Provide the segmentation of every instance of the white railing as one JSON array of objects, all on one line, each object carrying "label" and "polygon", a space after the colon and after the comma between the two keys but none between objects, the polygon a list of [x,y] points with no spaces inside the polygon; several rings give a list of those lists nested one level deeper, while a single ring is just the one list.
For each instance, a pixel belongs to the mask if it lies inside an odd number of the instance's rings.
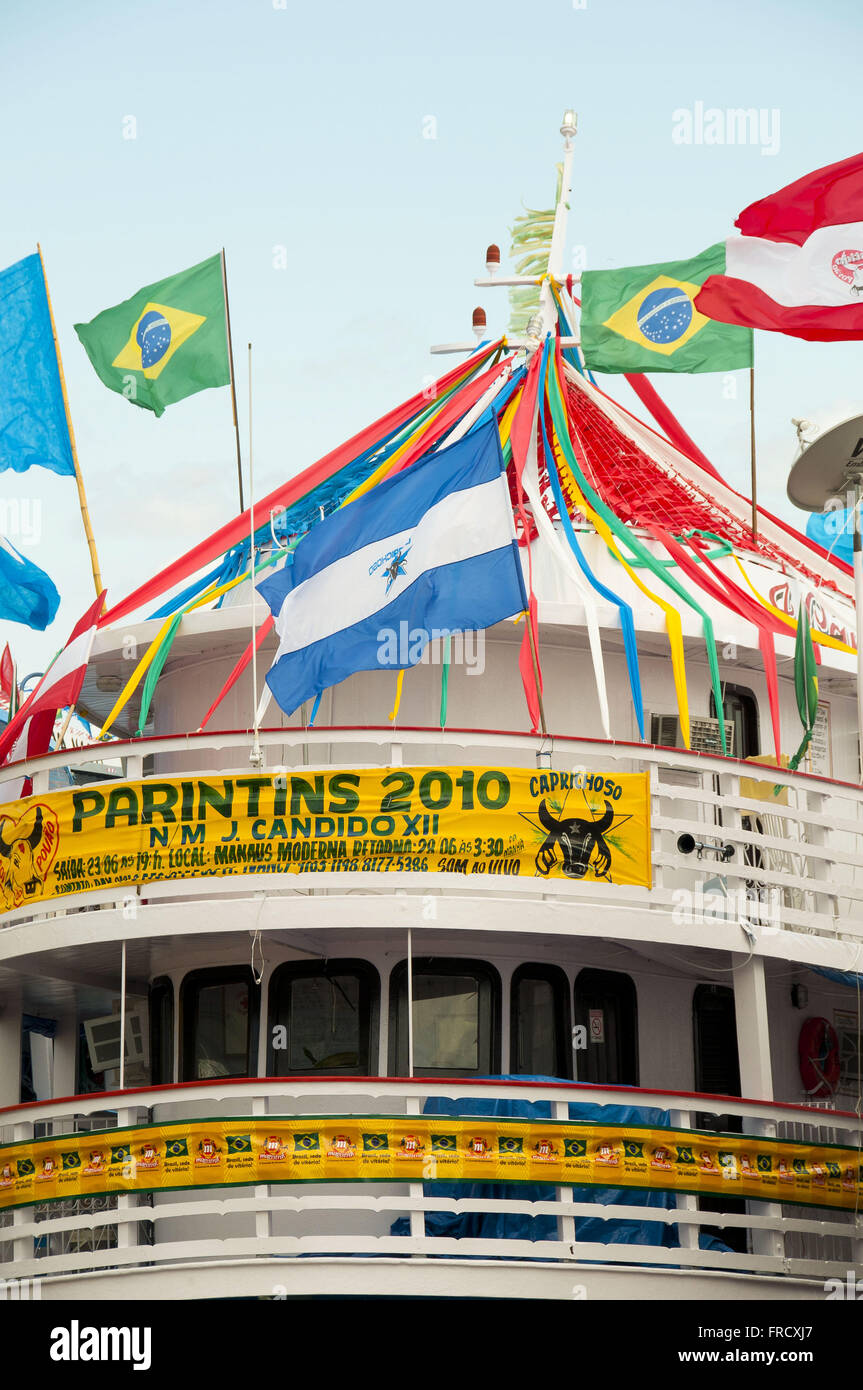
[{"label": "white railing", "polygon": [[[668,1206],[638,1205],[619,1189],[614,1204],[573,1201],[571,1187],[548,1187],[540,1201],[519,1196],[489,1197],[476,1182],[460,1196],[443,1195],[433,1182],[395,1178],[371,1185],[360,1182],[275,1185],[126,1195],[16,1208],[5,1213],[0,1231],[0,1274],[7,1279],[65,1279],[68,1297],[74,1297],[75,1278],[111,1271],[115,1276],[230,1261],[334,1259],[445,1257],[455,1260],[542,1261],[570,1269],[598,1262],[628,1275],[657,1269],[817,1281],[863,1271],[863,1221],[853,1213],[753,1201],[734,1211],[699,1210],[697,1196],[668,1195]],[[663,1111],[669,1128],[693,1129],[703,1114],[736,1116],[742,1132],[754,1136],[800,1135],[810,1142],[860,1147],[863,1125],[854,1114],[723,1097],[565,1083],[366,1078],[256,1079],[185,1084],[31,1104],[0,1111],[0,1142],[182,1120],[253,1117],[408,1116],[434,1113],[435,1100],[459,1101],[458,1115],[478,1118],[475,1101],[526,1102],[546,1108],[516,1118],[578,1118],[569,1105],[627,1105]],[[675,1244],[607,1243],[579,1238],[580,1219],[650,1222],[656,1230],[676,1228]],[[554,1218],[545,1239],[511,1239],[484,1233],[481,1218],[500,1215]],[[479,1219],[479,1235],[436,1235],[427,1222],[440,1214]],[[707,1227],[741,1249],[699,1249],[699,1233]],[[403,1233],[392,1233],[392,1222],[406,1217]]]},{"label": "white railing", "polygon": [[[674,913],[677,921],[715,919],[748,923],[757,931],[789,931],[863,939],[863,789],[856,785],[685,750],[557,736],[540,742],[535,736],[492,731],[352,727],[265,730],[260,737],[270,772],[277,768],[395,765],[463,759],[562,770],[650,771],[654,882],[652,890],[572,881],[458,876],[449,886],[444,875],[434,876],[439,891],[565,897]],[[50,754],[17,767],[32,774],[36,794],[47,791],[50,770],[121,763],[126,778],[140,779],[147,759],[149,775],[248,773],[249,733],[235,732],[177,735],[97,745]],[[238,874],[225,878],[183,879],[145,885],[147,902],[249,893],[260,888],[260,879]],[[93,907],[115,907],[124,896],[114,887],[54,900],[37,909],[27,905],[2,915],[3,926]],[[735,856],[722,864],[708,851],[704,858],[681,855],[677,841],[684,832],[709,845],[730,844]],[[267,893],[308,891],[295,875],[268,874]],[[314,893],[344,892],[344,875],[315,873]],[[408,892],[429,892],[427,874],[398,873],[398,887]],[[370,891],[393,888],[393,875],[368,873],[359,886]]]}]

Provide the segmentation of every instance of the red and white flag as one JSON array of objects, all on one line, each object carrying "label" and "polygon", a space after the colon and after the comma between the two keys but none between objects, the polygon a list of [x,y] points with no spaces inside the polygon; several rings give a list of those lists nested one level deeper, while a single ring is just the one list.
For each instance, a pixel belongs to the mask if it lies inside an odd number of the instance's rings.
[{"label": "red and white flag", "polygon": [[785,333],[815,342],[863,338],[863,153],[809,174],[741,212],[735,223],[742,235],[727,239],[725,275],[709,276],[693,302],[698,311],[718,321]]},{"label": "red and white flag", "polygon": [[[27,759],[48,751],[58,709],[76,705],[82,687],[104,601],[104,591],[75,626],[65,647],[57,656],[36,687],[0,736],[0,767]],[[14,777],[0,783],[0,802],[12,801],[29,792],[29,778]]]},{"label": "red and white flag", "polygon": [[10,648],[7,642],[0,660],[0,711],[8,711],[8,718],[12,719],[17,709],[17,675],[15,663],[12,657]]}]

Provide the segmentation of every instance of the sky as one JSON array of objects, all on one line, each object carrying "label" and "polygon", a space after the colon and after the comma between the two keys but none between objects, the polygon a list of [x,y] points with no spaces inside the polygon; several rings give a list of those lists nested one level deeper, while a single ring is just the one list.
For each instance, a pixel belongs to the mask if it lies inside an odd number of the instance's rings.
[{"label": "sky", "polygon": [[[858,49],[863,25],[858,0],[723,0],[538,0],[440,1],[431,7],[384,0],[306,4],[293,0],[138,0],[130,6],[102,0],[0,0],[3,26],[0,265],[9,265],[42,245],[103,578],[112,603],[237,513],[236,459],[229,390],[208,390],[171,407],[158,419],[102,386],[72,326],[225,246],[244,460],[248,464],[248,345],[251,341],[255,494],[262,496],[451,366],[455,359],[429,356],[430,344],[468,338],[472,307],[482,303],[495,336],[507,326],[507,292],[474,288],[491,240],[508,252],[510,225],[523,206],[550,206],[564,109],[579,113],[565,268],[598,269],[687,258],[729,235],[742,208],[808,172],[857,152],[860,97],[841,60]],[[784,493],[796,439],[791,418],[836,419],[863,410],[863,344],[814,344],[758,332],[755,351],[759,500],[805,527]],[[44,669],[92,598],[93,589],[74,481],[34,468],[0,475],[0,496],[8,539],[52,576],[63,601],[45,633],[0,621],[23,675]],[[664,375],[651,378],[696,442],[735,487],[749,491],[748,377],[744,374]],[[700,109],[756,108],[761,122],[753,143],[680,143],[681,111],[695,113]],[[624,380],[605,375],[600,384],[629,406],[634,401]]]}]

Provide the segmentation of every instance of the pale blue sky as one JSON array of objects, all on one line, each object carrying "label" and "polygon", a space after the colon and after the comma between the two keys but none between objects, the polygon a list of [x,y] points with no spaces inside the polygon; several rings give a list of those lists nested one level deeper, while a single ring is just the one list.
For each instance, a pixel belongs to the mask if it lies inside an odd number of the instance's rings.
[{"label": "pale blue sky", "polygon": [[[102,569],[113,602],[236,511],[236,470],[228,391],[209,391],[174,406],[159,420],[103,388],[71,328],[138,289],[226,247],[245,449],[247,341],[254,342],[256,491],[260,496],[406,396],[453,359],[430,358],[428,345],[464,335],[474,303],[484,303],[493,332],[506,326],[506,294],[472,287],[490,239],[508,248],[508,227],[524,202],[547,207],[553,191],[562,111],[571,104],[580,114],[567,256],[584,245],[590,269],[687,257],[726,236],[744,205],[859,148],[859,97],[846,60],[859,49],[863,25],[856,0],[723,0],[585,0],[481,3],[447,0],[426,7],[385,0],[315,4],[266,0],[137,0],[133,3],[0,0],[3,24],[0,261],[5,266],[43,244]],[[795,446],[790,416],[863,407],[863,344],[821,345],[758,333],[756,343],[761,500],[792,518],[783,483]],[[0,495],[41,505],[41,541],[22,550],[51,573],[64,599],[57,620],[45,635],[0,623],[24,671],[44,666],[90,599],[92,588],[73,482],[35,469],[20,477],[3,473]],[[706,454],[742,489],[748,476],[747,385],[741,373],[735,400],[720,375],[667,376],[652,378]],[[672,141],[673,111],[708,106],[779,111],[779,152],[764,155],[758,145],[679,145]],[[601,384],[631,405],[626,383],[604,376]],[[287,247],[289,270],[274,269],[274,247]],[[427,116],[436,119],[437,139],[423,137]]]}]

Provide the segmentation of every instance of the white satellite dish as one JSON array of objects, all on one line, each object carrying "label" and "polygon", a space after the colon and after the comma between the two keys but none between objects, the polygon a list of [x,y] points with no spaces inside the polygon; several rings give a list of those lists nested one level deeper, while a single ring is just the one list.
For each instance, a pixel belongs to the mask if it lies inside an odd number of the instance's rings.
[{"label": "white satellite dish", "polygon": [[803,438],[806,422],[798,422],[798,434],[801,444],[801,453],[792,468],[787,485],[788,496],[795,505],[810,512],[823,512],[834,498],[840,506],[847,501],[853,512],[853,557],[856,621],[858,733],[860,754],[860,778],[863,783],[863,537],[861,533],[861,489],[863,485],[863,415],[856,415],[839,423],[807,443]]},{"label": "white satellite dish", "polygon": [[863,474],[863,415],[855,415],[835,425],[807,444],[801,437],[802,450],[789,475],[787,487],[788,496],[795,505],[809,512],[822,512],[831,500],[836,497],[844,506],[849,489],[860,484]]}]

